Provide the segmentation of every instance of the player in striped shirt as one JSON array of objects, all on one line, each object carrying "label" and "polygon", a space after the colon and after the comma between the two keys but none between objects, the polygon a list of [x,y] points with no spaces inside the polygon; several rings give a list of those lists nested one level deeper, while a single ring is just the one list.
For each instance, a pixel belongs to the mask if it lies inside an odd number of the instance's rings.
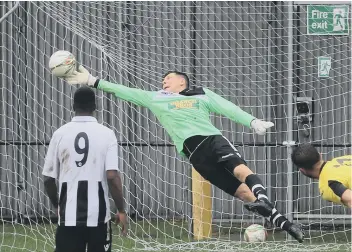
[{"label": "player in striped shirt", "polygon": [[[127,233],[127,218],[125,213],[121,179],[118,167],[117,146],[117,140],[113,131],[98,123],[93,114],[96,108],[95,95],[92,89],[88,87],[81,87],[74,93],[74,104],[75,116],[72,120],[55,131],[50,142],[43,170],[45,189],[54,207],[58,209],[58,226],[56,234],[56,252],[85,252],[87,247],[89,252],[101,252],[111,251],[111,239],[110,208],[108,190],[109,190],[117,208],[116,220],[121,222],[123,235]],[[58,179],[59,189],[59,195],[56,184]]]},{"label": "player in striped shirt", "polygon": [[95,78],[82,66],[65,80],[71,85],[85,84],[113,94],[119,98],[150,109],[169,134],[176,146],[177,151],[188,158],[195,168],[203,177],[222,190],[231,195],[239,198],[247,202],[245,206],[248,210],[256,212],[263,216],[268,217],[273,224],[283,229],[302,243],[304,235],[302,231],[297,225],[292,223],[283,216],[278,211],[268,199],[266,190],[260,178],[249,169],[237,150],[221,133],[211,122],[209,117],[211,112],[222,114],[234,121],[252,129],[258,134],[264,135],[267,129],[273,126],[273,123],[260,120],[247,113],[237,106],[206,88],[198,87],[190,88],[187,75],[178,71],[168,72],[163,78],[163,89],[159,91],[148,91],[124,86]]}]

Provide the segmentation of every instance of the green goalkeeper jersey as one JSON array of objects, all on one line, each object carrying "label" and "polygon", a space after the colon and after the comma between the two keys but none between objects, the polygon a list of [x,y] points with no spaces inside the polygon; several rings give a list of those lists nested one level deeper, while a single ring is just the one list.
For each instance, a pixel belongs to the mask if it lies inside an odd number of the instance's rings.
[{"label": "green goalkeeper jersey", "polygon": [[234,104],[218,95],[206,88],[200,89],[202,91],[193,95],[172,93],[163,90],[157,91],[148,91],[134,88],[130,88],[123,85],[111,83],[100,79],[97,88],[113,94],[117,97],[143,107],[150,109],[160,122],[162,126],[166,129],[177,148],[178,152],[182,154],[183,146],[184,141],[188,138],[197,135],[207,136],[210,135],[221,135],[221,133],[211,122],[209,117],[211,112],[221,114],[236,122],[249,127],[251,122],[255,118]]}]

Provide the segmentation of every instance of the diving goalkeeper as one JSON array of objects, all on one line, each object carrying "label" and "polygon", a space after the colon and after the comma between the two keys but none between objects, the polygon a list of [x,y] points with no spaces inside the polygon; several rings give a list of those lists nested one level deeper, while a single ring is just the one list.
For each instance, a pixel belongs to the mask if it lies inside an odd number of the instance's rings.
[{"label": "diving goalkeeper", "polygon": [[246,201],[245,208],[270,219],[272,223],[286,231],[301,243],[304,236],[302,231],[297,225],[292,223],[277,211],[268,199],[266,190],[260,178],[249,169],[237,150],[210,121],[209,116],[211,112],[221,114],[236,122],[251,128],[258,134],[262,135],[266,133],[266,130],[275,124],[260,120],[247,113],[234,104],[206,88],[198,87],[190,88],[188,76],[183,73],[175,71],[165,74],[162,85],[162,91],[147,91],[112,83],[94,77],[82,66],[65,80],[71,85],[84,84],[111,93],[119,98],[147,108],[152,111],[169,134],[176,146],[178,152],[188,158],[196,170],[208,181],[227,193]]}]

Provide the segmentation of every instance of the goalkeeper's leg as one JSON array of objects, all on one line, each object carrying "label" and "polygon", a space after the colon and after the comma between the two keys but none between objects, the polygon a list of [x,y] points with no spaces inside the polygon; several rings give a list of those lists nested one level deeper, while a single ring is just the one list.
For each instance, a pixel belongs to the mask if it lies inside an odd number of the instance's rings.
[{"label": "goalkeeper's leg", "polygon": [[233,169],[234,174],[238,180],[246,184],[253,193],[257,200],[254,202],[245,203],[245,207],[247,210],[255,212],[265,217],[268,217],[271,223],[276,226],[281,228],[286,231],[296,239],[302,243],[304,235],[301,229],[296,225],[290,222],[285,216],[281,215],[278,211],[268,199],[266,190],[260,178],[255,174],[244,164],[240,164]]},{"label": "goalkeeper's leg", "polygon": [[[281,228],[286,231],[301,243],[303,240],[303,233],[301,229],[296,225],[287,220],[287,219],[276,210],[266,197],[262,197],[258,199],[246,183],[241,183],[229,170],[224,167],[224,163],[214,163],[208,162],[201,165],[193,164],[195,169],[206,179],[211,183],[216,186],[223,191],[244,201],[245,203],[245,208],[253,212],[255,212],[265,217],[274,225]],[[253,174],[258,180],[256,181],[261,184],[262,184],[260,180],[257,175]],[[264,191],[260,192],[264,195],[267,195],[264,186],[263,186]]]},{"label": "goalkeeper's leg", "polygon": [[[287,231],[299,241],[302,242],[303,238],[303,232],[295,225],[290,222],[275,209],[268,199],[265,187],[259,177],[248,168],[245,161],[241,157],[237,150],[227,139],[220,135],[212,136],[195,136],[190,138],[185,141],[183,151],[190,160],[194,167],[203,177],[222,190],[233,196],[236,195],[238,189],[242,183],[246,184],[249,189],[254,195],[248,197],[250,201],[256,201],[254,202],[246,203],[245,206],[248,210],[256,212],[264,217],[268,217],[273,224]],[[237,195],[240,198],[246,200],[246,199]]]},{"label": "goalkeeper's leg", "polygon": [[[229,162],[213,164],[210,161],[201,165],[193,164],[195,169],[207,180],[225,192],[242,200],[245,202],[245,208],[253,212],[255,212],[267,218],[274,225],[281,228],[286,231],[298,241],[302,243],[304,234],[298,226],[292,223],[285,217],[279,213],[275,207],[271,204],[266,195],[266,191],[261,181],[258,176],[252,173],[251,174],[253,175],[248,177],[249,182],[256,182],[254,183],[241,183],[229,170],[224,167],[224,164]],[[258,196],[260,192],[261,196],[259,198]],[[257,190],[257,188],[261,188],[261,190]],[[233,162],[237,160],[229,161]],[[252,190],[248,189],[252,187]]]},{"label": "goalkeeper's leg", "polygon": [[[223,166],[223,168],[234,175],[238,181],[246,184],[257,200],[254,202],[245,203],[245,208],[249,210],[257,213],[265,217],[269,218],[270,222],[274,225],[281,228],[287,232],[300,242],[302,242],[304,235],[301,229],[296,225],[290,222],[285,216],[281,215],[271,202],[268,199],[266,190],[260,178],[249,169],[237,150],[225,137],[215,136],[211,143],[212,147],[212,155],[217,161],[218,165]],[[223,176],[223,181],[225,180],[225,176]]]}]

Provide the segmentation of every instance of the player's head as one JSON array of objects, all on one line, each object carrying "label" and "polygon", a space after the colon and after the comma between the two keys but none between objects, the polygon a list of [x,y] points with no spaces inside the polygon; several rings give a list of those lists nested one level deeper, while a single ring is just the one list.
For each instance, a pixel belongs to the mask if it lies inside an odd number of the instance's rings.
[{"label": "player's head", "polygon": [[90,88],[86,86],[82,86],[75,91],[74,96],[73,108],[77,116],[78,115],[92,115],[96,108],[95,94],[93,90]]},{"label": "player's head", "polygon": [[169,92],[178,93],[182,91],[186,88],[187,88],[189,84],[189,80],[188,76],[184,73],[176,71],[168,71],[163,77],[163,88],[164,90]]},{"label": "player's head", "polygon": [[306,143],[304,143],[295,148],[292,154],[291,153],[291,158],[293,162],[297,167],[298,165],[299,170],[305,175],[312,178],[317,178],[319,177],[321,160],[322,161],[320,153],[317,150],[313,145]]}]

